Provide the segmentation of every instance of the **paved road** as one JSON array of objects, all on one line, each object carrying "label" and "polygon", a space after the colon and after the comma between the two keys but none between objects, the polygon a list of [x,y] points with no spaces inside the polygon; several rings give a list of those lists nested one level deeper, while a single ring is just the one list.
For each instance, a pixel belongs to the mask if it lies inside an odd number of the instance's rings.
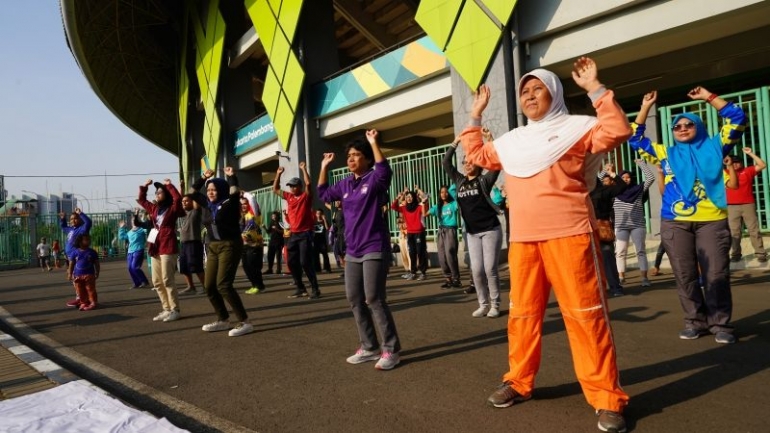
[{"label": "paved road", "polygon": [[[191,431],[236,431],[238,427],[263,432],[395,432],[434,431],[595,432],[595,414],[584,400],[574,376],[565,331],[554,299],[545,316],[543,359],[533,400],[509,409],[492,409],[483,404],[506,368],[506,319],[474,319],[469,315],[476,307],[475,297],[438,289],[438,277],[420,282],[389,278],[389,296],[403,344],[402,365],[390,372],[376,371],[371,363],[351,367],[343,361],[357,348],[357,335],[340,280],[334,275],[321,275],[321,300],[287,299],[292,290],[286,277],[267,277],[268,291],[257,296],[242,296],[258,332],[238,338],[201,332],[200,326],[215,319],[206,297],[182,297],[182,319],[168,324],[150,321],[159,310],[157,298],[151,290],[127,290],[130,281],[122,263],[105,263],[98,286],[102,308],[84,313],[63,307],[72,292],[62,272],[42,273],[35,269],[0,272],[0,305],[15,318],[32,346],[70,367],[79,375]],[[732,346],[717,345],[709,336],[691,342],[677,339],[682,316],[669,274],[656,278],[651,289],[641,290],[635,277],[627,285],[628,296],[609,300],[623,384],[632,399],[626,413],[631,431],[763,432],[769,430],[770,372],[770,270],[734,272],[734,320],[741,342]],[[243,274],[238,274],[238,288],[247,288]]]}]

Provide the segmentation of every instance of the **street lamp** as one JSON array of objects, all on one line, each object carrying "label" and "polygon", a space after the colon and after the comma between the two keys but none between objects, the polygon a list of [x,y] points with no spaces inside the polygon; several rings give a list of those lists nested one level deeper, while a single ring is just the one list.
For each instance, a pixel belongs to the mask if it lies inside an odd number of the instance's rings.
[{"label": "street lamp", "polygon": [[87,206],[87,213],[91,214],[90,213],[90,202],[86,197],[81,194],[72,193],[72,196],[77,196],[82,198],[85,202]]}]

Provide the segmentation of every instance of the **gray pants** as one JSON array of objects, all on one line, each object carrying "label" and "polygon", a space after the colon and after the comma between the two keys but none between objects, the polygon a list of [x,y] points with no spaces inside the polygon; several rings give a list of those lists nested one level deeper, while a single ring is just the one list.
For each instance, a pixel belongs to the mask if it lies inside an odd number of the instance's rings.
[{"label": "gray pants", "polygon": [[[729,260],[730,236],[727,220],[708,222],[684,222],[663,219],[661,223],[661,238],[670,261],[675,278],[680,302],[685,314],[684,322],[687,329],[709,330],[712,334],[721,331],[732,333],[730,322],[732,311],[732,301],[729,270]],[[699,281],[698,264],[703,282],[703,290]]]},{"label": "gray pants", "polygon": [[348,258],[345,265],[345,284],[346,296],[351,306],[358,330],[361,346],[366,350],[372,351],[380,348],[375,330],[379,331],[383,343],[381,349],[386,352],[398,353],[401,349],[399,339],[393,317],[386,300],[386,291],[387,263],[381,259],[364,260],[363,262],[354,261]]},{"label": "gray pants", "polygon": [[737,258],[742,256],[741,246],[742,230],[742,223],[746,225],[754,251],[756,257],[766,257],[766,253],[763,244],[763,240],[759,230],[759,225],[756,208],[756,204],[752,203],[750,204],[728,205],[728,219],[732,242],[731,249],[732,249],[731,256]]},{"label": "gray pants", "polygon": [[459,281],[459,266],[457,254],[458,250],[457,229],[448,227],[440,227],[437,233],[437,246],[439,263],[445,277],[454,281]]},{"label": "gray pants", "polygon": [[502,235],[502,231],[499,226],[490,231],[467,235],[467,247],[471,261],[471,268],[473,280],[480,306],[491,306],[499,309],[500,299],[498,268],[499,256],[501,247]]}]

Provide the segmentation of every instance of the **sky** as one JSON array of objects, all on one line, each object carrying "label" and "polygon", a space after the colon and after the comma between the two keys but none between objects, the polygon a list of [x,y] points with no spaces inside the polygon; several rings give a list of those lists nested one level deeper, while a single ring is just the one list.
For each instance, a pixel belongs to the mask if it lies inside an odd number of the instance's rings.
[{"label": "sky", "polygon": [[[22,189],[43,195],[74,191],[83,210],[93,212],[124,210],[134,207],[139,185],[151,178],[157,181],[168,178],[178,183],[178,158],[150,143],[123,124],[106,107],[92,90],[68,49],[57,0],[3,1],[3,11],[0,15],[0,123],[0,175],[5,176],[5,188],[10,196],[22,197]],[[87,178],[65,178],[74,175],[99,175]],[[135,173],[139,176],[112,176]]]}]

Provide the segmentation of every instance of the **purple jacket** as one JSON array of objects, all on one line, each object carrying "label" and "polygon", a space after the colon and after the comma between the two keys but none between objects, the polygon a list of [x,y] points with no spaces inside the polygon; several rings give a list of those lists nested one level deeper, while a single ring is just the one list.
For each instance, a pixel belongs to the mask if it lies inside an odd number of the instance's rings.
[{"label": "purple jacket", "polygon": [[332,186],[326,184],[318,186],[319,198],[323,201],[329,203],[339,200],[342,202],[342,208],[345,224],[346,254],[355,257],[360,258],[369,253],[384,252],[390,251],[390,238],[382,210],[382,206],[387,203],[386,195],[391,182],[392,171],[387,161],[375,163],[373,169],[357,179],[352,174]]}]

